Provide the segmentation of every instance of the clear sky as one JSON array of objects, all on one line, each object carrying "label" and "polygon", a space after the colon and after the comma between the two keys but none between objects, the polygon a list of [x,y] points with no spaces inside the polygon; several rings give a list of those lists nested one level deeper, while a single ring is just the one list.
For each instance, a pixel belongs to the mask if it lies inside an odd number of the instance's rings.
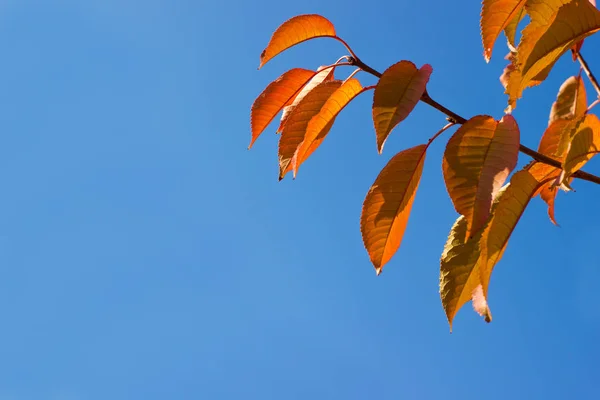
[{"label": "clear sky", "polygon": [[[434,66],[428,90],[434,98],[466,117],[484,113],[499,118],[507,102],[498,79],[507,49],[500,38],[490,64],[484,63],[478,28],[479,3],[471,1],[378,1],[357,3],[307,0],[301,2],[154,0],[3,0],[0,4],[0,285],[0,400],[201,399],[211,400],[400,399],[594,399],[600,389],[600,321],[598,240],[600,187],[586,182],[574,182],[577,193],[559,194],[556,212],[561,228],[553,227],[539,198],[528,208],[491,280],[490,303],[495,321],[486,325],[468,304],[459,312],[451,335],[438,296],[439,257],[456,214],[442,184],[441,166],[442,140],[431,148],[402,248],[377,278],[362,244],[358,223],[362,201],[378,172],[398,150],[427,141],[445,122],[443,115],[423,104],[390,135],[382,155],[377,155],[370,107],[372,93],[362,95],[343,112],[322,147],[302,166],[297,179],[278,182],[275,127],[274,123],[249,152],[249,108],[260,91],[288,68],[327,65],[346,53],[336,41],[320,40],[295,47],[257,70],[260,54],[274,29],[285,20],[300,13],[318,13],[328,17],[363,60],[380,70],[402,59]],[[579,69],[567,55],[541,87],[527,90],[515,113],[525,144],[536,148],[560,83]],[[583,53],[600,75],[600,35],[585,43]],[[593,160],[586,169],[600,174],[600,162]],[[367,74],[359,74],[365,84],[374,82]],[[352,71],[340,68],[339,78]]]}]

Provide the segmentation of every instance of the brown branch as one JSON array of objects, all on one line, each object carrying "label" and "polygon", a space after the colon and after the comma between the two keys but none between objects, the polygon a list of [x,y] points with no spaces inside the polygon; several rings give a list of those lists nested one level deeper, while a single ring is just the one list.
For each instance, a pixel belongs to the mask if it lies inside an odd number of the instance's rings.
[{"label": "brown branch", "polygon": [[589,79],[595,89],[598,96],[599,99],[600,97],[600,85],[598,81],[590,69],[587,63],[579,51],[577,54],[577,58],[582,67]]},{"label": "brown branch", "polygon": [[[455,113],[432,99],[426,91],[422,96],[420,100],[448,116],[450,122],[454,122],[459,124],[463,124],[468,121],[463,117]],[[562,169],[562,164],[558,161],[542,154],[520,143],[519,151],[531,157],[537,161]],[[349,61],[350,63],[379,78],[383,75],[382,74],[365,63],[354,55]],[[588,173],[580,170],[571,175],[574,177],[595,183],[600,185],[600,177]],[[584,67],[590,79],[599,92],[598,92],[600,96],[600,87],[594,76],[589,69],[580,54],[578,54],[578,58]]]}]

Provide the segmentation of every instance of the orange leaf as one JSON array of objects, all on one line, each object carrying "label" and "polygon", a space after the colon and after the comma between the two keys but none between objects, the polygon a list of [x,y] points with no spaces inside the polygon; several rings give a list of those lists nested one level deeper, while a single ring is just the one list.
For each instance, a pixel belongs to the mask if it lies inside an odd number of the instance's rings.
[{"label": "orange leaf", "polygon": [[548,215],[550,219],[553,224],[558,226],[555,217],[555,201],[558,190],[558,186],[554,186],[550,183],[543,186],[540,192],[541,199],[548,205]]},{"label": "orange leaf", "polygon": [[280,124],[277,130],[277,133],[281,133],[290,114],[303,98],[320,83],[333,80],[334,76],[335,66],[320,66],[317,70],[317,72],[303,88],[298,92],[294,98],[290,100],[283,109]]},{"label": "orange leaf", "polygon": [[316,72],[300,68],[295,68],[285,73],[268,85],[253,103],[251,111],[251,122],[252,138],[249,147],[249,150],[259,136],[281,110],[287,102],[291,100],[298,92],[315,74]]},{"label": "orange leaf", "polygon": [[470,119],[458,129],[448,142],[444,155],[443,164],[444,179],[450,196],[457,212],[465,216],[467,223],[467,239],[483,227],[489,216],[494,197],[510,173],[515,168],[518,158],[520,135],[518,125],[512,116],[506,115],[499,121],[495,121],[492,117],[481,115]]},{"label": "orange leaf", "polygon": [[518,19],[515,25],[515,30],[520,19],[521,12],[524,8],[526,0],[483,0],[482,7],[480,25],[484,51],[484,57],[487,63],[491,58],[493,47],[499,35],[514,19]]},{"label": "orange leaf", "polygon": [[373,104],[373,118],[375,126],[377,141],[377,146],[379,153],[381,153],[385,142],[392,129],[408,116],[412,111],[425,91],[427,83],[432,72],[432,67],[427,64],[423,65],[418,71],[416,67],[411,61],[400,61],[387,69],[382,75],[375,88]]},{"label": "orange leaf", "polygon": [[[564,155],[558,152],[560,140],[563,135],[568,135],[571,128],[577,122],[561,119],[555,119],[549,126],[544,133],[541,140],[538,148],[538,152],[562,161]],[[552,181],[541,186],[538,190],[542,200],[548,205],[548,214],[550,219],[553,224],[558,225],[555,218],[555,199],[557,194],[557,190]],[[539,181],[549,178],[556,179],[560,174],[561,169],[542,163],[536,162],[527,170]],[[539,193],[535,192],[534,197]]]},{"label": "orange leaf", "polygon": [[308,125],[313,116],[317,115],[327,100],[343,82],[335,80],[321,83],[308,93],[298,104],[290,114],[288,120],[283,129],[279,143],[279,165],[280,167],[279,180],[283,179],[298,148],[304,139]]},{"label": "orange leaf", "polygon": [[581,168],[596,154],[600,152],[600,121],[596,115],[592,114],[587,114],[584,121],[579,127],[576,133],[570,143],[569,148],[563,163],[563,176],[568,177]]},{"label": "orange leaf", "polygon": [[300,166],[320,145],[329,131],[335,119],[345,106],[350,103],[353,99],[365,90],[357,79],[351,78],[343,83],[329,98],[323,106],[318,114],[313,117],[308,124],[305,137],[302,143],[296,152],[292,162],[293,166],[294,176],[295,177]]},{"label": "orange leaf", "polygon": [[483,292],[483,299],[487,302],[489,284],[492,272],[495,266],[501,259],[507,246],[508,241],[525,209],[534,194],[542,183],[536,179],[526,170],[521,170],[512,176],[510,182],[498,195],[494,203],[491,220],[488,222],[480,244],[483,259],[480,265],[481,280]]},{"label": "orange leaf", "polygon": [[553,0],[529,0],[525,6],[531,18],[530,24],[524,29],[521,41],[517,49],[517,58],[516,69],[520,72],[511,74],[507,90],[509,97],[509,108],[513,109],[525,88],[538,84],[546,78],[549,72],[559,58],[578,41],[600,30],[600,12],[589,1]]},{"label": "orange leaf", "polygon": [[283,23],[273,34],[267,46],[261,54],[259,69],[263,66],[271,59],[288,48],[300,43],[314,38],[323,37],[336,37],[335,29],[332,23],[322,16],[314,14],[298,15],[290,19]]},{"label": "orange leaf", "polygon": [[[571,49],[572,53],[572,60],[575,61],[577,60],[577,55],[581,49],[584,42],[584,39],[582,39],[576,43]],[[589,0],[591,4],[595,7],[596,5],[596,1],[594,0]]]},{"label": "orange leaf", "polygon": [[485,317],[486,322],[491,322],[491,313],[487,302],[489,283],[493,269],[503,255],[507,247],[508,241],[527,205],[539,186],[544,182],[537,181],[526,169],[513,174],[509,184],[500,189],[495,199],[490,216],[483,229],[476,233],[472,239],[468,239],[466,233],[466,220],[462,215],[456,222],[449,237],[441,259],[440,282],[440,293],[442,301],[451,329],[453,319],[457,312],[467,301],[472,300],[476,312]]},{"label": "orange leaf", "polygon": [[580,117],[587,112],[587,99],[584,82],[581,75],[569,77],[561,86],[557,96],[557,100],[553,103],[550,115],[549,125],[554,121],[560,119],[570,119]]},{"label": "orange leaf", "polygon": [[363,242],[378,275],[380,274],[384,266],[392,257],[400,246],[407,224],[412,206],[422,173],[427,147],[426,145],[419,145],[400,152],[394,156],[382,170],[371,187],[364,201],[361,216],[361,230]]},{"label": "orange leaf", "polygon": [[524,8],[521,8],[519,12],[511,19],[504,29],[505,36],[507,37],[508,42],[513,48],[517,46],[516,43],[516,32],[519,24],[526,14]]},{"label": "orange leaf", "polygon": [[[561,169],[552,166],[541,162],[534,161],[524,168],[537,180],[541,182],[542,181],[547,181],[556,179],[560,174]],[[534,193],[533,197],[535,197],[542,192],[542,186]]]}]

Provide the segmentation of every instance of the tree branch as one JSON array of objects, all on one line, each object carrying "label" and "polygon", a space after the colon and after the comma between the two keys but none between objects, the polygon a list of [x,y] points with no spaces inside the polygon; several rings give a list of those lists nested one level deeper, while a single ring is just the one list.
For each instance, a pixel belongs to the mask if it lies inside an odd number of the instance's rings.
[{"label": "tree branch", "polygon": [[[463,124],[468,121],[463,117],[455,113],[432,99],[426,91],[422,96],[420,100],[448,116],[450,122],[454,122],[459,124]],[[537,161],[550,165],[557,168],[562,168],[561,162],[540,153],[520,143],[519,151],[531,157]],[[379,78],[383,75],[365,63],[354,55],[348,62]],[[595,183],[600,185],[600,177],[588,173],[580,170],[571,175],[574,177]],[[578,58],[600,97],[600,86],[584,60],[578,52]]]},{"label": "tree branch", "polygon": [[600,98],[600,85],[598,81],[590,69],[587,63],[579,51],[577,54],[577,58],[582,67],[589,79],[596,91],[598,98]]}]

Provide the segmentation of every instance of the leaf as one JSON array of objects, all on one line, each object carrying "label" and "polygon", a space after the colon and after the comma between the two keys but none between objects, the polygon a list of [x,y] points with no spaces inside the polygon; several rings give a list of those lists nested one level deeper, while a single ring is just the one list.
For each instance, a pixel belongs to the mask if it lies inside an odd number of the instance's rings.
[{"label": "leaf", "polygon": [[[571,49],[572,53],[572,59],[573,61],[577,61],[577,55],[580,51],[584,42],[584,39],[580,39]],[[594,0],[589,0],[591,4],[595,7],[596,5],[596,1]]]},{"label": "leaf", "polygon": [[289,171],[288,167],[296,151],[304,139],[307,127],[312,117],[319,113],[321,109],[327,100],[343,82],[337,80],[328,82],[324,82],[317,86],[304,97],[290,115],[288,120],[283,129],[279,143],[279,165],[280,167],[279,180],[283,179],[286,172]]},{"label": "leaf", "polygon": [[393,65],[385,70],[375,88],[373,104],[373,119],[376,132],[378,152],[381,154],[385,141],[393,128],[408,116],[412,111],[425,91],[427,83],[432,72],[432,67],[426,63],[418,70],[412,62],[403,60]]},{"label": "leaf", "polygon": [[423,169],[427,146],[422,144],[412,148],[404,150],[395,155],[382,170],[371,187],[364,201],[361,216],[361,230],[363,242],[378,275],[380,274],[384,266],[392,257],[400,246],[404,234]]},{"label": "leaf", "polygon": [[[490,60],[493,48],[499,34],[514,20],[520,17],[525,5],[526,0],[483,0],[482,7],[480,25],[484,51],[484,57],[487,63]],[[514,25],[516,31],[516,26],[520,20],[519,18]],[[514,42],[514,33],[512,36]]]},{"label": "leaf", "polygon": [[525,6],[531,18],[530,24],[524,29],[521,41],[517,49],[517,62],[515,67],[520,73],[512,73],[510,79],[507,90],[509,97],[509,108],[513,109],[516,105],[516,100],[521,97],[522,91],[526,88],[538,84],[545,79],[559,57],[578,41],[594,33],[600,29],[600,12],[587,1],[575,0],[529,0]]},{"label": "leaf", "polygon": [[551,122],[544,132],[540,141],[538,148],[538,152],[548,156],[556,158],[560,158],[558,151],[559,144],[564,132],[572,125],[570,120],[563,119],[557,119]]},{"label": "leaf", "polygon": [[[564,133],[569,134],[570,127],[573,125],[573,121],[562,119],[555,119],[548,127],[544,133],[538,147],[538,152],[562,161],[564,155],[558,152],[559,143]],[[550,219],[553,224],[558,225],[555,216],[555,200],[557,193],[556,187],[550,182],[543,185],[539,190],[540,197],[548,205],[548,214]],[[561,169],[545,164],[536,162],[532,167],[527,170],[539,181],[549,178],[556,179],[560,174]],[[537,192],[534,197],[538,194]]]},{"label": "leaf", "polygon": [[557,194],[558,190],[558,186],[554,186],[550,183],[546,183],[542,188],[540,192],[541,199],[548,205],[548,215],[551,221],[554,225],[558,226],[555,216],[555,201]]},{"label": "leaf", "polygon": [[252,136],[250,144],[248,148],[250,149],[259,136],[281,110],[300,90],[315,74],[316,72],[300,68],[295,68],[285,73],[268,85],[262,93],[257,97],[252,106],[251,111],[251,126]]},{"label": "leaf", "polygon": [[564,181],[566,177],[570,177],[575,172],[581,168],[596,154],[600,152],[600,121],[596,115],[592,114],[587,114],[584,121],[579,127],[576,133],[570,143],[569,148],[563,163],[564,177],[561,181]]},{"label": "leaf", "polygon": [[519,24],[526,14],[524,8],[521,8],[519,12],[514,16],[506,26],[504,30],[505,35],[507,38],[508,42],[513,48],[517,46],[516,43],[516,32]]},{"label": "leaf", "polygon": [[507,246],[508,241],[525,209],[537,189],[544,181],[540,182],[533,177],[527,170],[521,170],[513,175],[509,183],[504,190],[499,193],[493,207],[492,217],[488,224],[484,233],[480,244],[482,251],[482,261],[480,265],[481,280],[484,298],[487,303],[488,291],[491,275],[495,266],[501,259]]},{"label": "leaf", "polygon": [[507,114],[499,121],[495,121],[491,116],[480,115],[470,119],[458,129],[448,142],[443,159],[443,171],[446,187],[457,212],[465,216],[467,221],[467,237],[480,230],[488,219],[493,198],[516,165],[518,157],[520,138],[519,128],[514,118]]},{"label": "leaf", "polygon": [[295,177],[300,166],[320,145],[325,138],[337,116],[347,104],[348,104],[357,96],[365,90],[357,79],[352,78],[345,81],[327,100],[318,114],[313,117],[308,124],[305,137],[292,160],[294,175]]},{"label": "leaf", "polygon": [[317,70],[317,72],[296,95],[283,109],[280,124],[277,130],[277,133],[281,133],[289,116],[294,109],[307,94],[322,82],[331,81],[334,79],[335,66],[320,66]]},{"label": "leaf", "polygon": [[580,128],[581,124],[585,122],[587,115],[587,113],[577,118],[569,120],[563,125],[562,130],[556,151],[555,152],[555,157],[562,161],[568,150],[569,145],[573,138]]},{"label": "leaf", "polygon": [[503,255],[511,235],[526,207],[538,187],[546,181],[539,182],[525,169],[514,174],[509,183],[500,189],[494,201],[490,218],[483,229],[478,232],[472,239],[466,240],[466,219],[457,221],[450,235],[442,256],[440,276],[440,292],[445,310],[452,330],[452,321],[458,310],[471,298],[476,311],[485,318],[486,322],[491,322],[491,313],[487,302],[489,283],[493,269]]},{"label": "leaf", "polygon": [[271,59],[288,48],[308,40],[321,37],[335,37],[336,33],[333,24],[325,18],[316,14],[307,14],[293,17],[279,26],[273,34],[267,46],[261,54],[259,69],[267,63]]},{"label": "leaf", "polygon": [[472,240],[467,240],[468,223],[464,216],[460,216],[455,223],[451,230],[441,258],[440,267],[440,296],[451,330],[454,317],[462,306],[474,297],[475,291],[480,285],[479,261],[481,253],[479,243],[482,234],[482,230]]},{"label": "leaf", "polygon": [[560,119],[572,119],[581,116],[586,113],[587,107],[587,99],[584,82],[581,75],[569,77],[561,86],[557,96],[557,100],[553,103],[549,120],[549,125],[554,121]]}]

